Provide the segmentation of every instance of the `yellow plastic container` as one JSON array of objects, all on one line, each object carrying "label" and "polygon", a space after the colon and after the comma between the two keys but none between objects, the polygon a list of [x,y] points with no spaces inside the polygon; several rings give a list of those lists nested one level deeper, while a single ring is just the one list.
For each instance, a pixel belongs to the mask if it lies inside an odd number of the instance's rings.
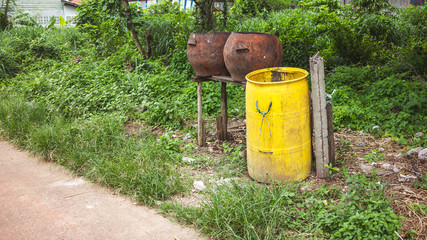
[{"label": "yellow plastic container", "polygon": [[249,174],[253,179],[264,182],[272,180],[279,181],[289,181],[304,180],[311,172],[311,138],[309,108],[309,91],[307,78],[308,72],[302,69],[280,67],[257,70],[246,75],[246,110],[247,132],[247,157]]}]

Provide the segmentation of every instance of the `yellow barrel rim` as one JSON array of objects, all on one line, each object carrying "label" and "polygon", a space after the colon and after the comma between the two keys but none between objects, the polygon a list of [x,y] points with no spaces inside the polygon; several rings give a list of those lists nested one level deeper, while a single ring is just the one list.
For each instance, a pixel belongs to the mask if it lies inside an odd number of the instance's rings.
[{"label": "yellow barrel rim", "polygon": [[[256,84],[264,85],[277,84],[281,84],[294,82],[306,79],[309,73],[306,70],[298,68],[286,67],[275,67],[271,68],[268,68],[256,70],[247,74],[245,77],[247,81]],[[297,72],[305,74],[304,75],[304,76],[291,80],[282,81],[276,82],[259,82],[251,80],[249,78],[253,76],[264,72],[268,72],[270,71],[284,72],[293,73]]]}]

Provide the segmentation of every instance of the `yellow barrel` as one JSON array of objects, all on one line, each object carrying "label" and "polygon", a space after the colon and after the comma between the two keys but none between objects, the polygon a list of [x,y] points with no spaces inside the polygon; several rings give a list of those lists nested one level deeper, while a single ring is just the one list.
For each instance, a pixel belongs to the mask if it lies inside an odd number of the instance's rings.
[{"label": "yellow barrel", "polygon": [[271,180],[280,181],[289,181],[304,180],[311,172],[311,140],[309,108],[309,91],[307,78],[308,72],[302,69],[281,67],[278,68],[270,68],[254,71],[246,75],[246,110],[247,132],[247,157],[249,174],[253,179],[264,182]]}]

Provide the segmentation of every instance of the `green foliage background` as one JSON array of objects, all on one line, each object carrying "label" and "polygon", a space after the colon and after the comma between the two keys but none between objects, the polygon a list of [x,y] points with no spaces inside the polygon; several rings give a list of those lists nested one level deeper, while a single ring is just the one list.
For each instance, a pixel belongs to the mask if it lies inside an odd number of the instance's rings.
[{"label": "green foliage background", "polygon": [[[162,2],[145,9],[132,4],[133,21],[144,48],[146,47],[145,33],[150,28],[152,55],[151,59],[145,59],[136,52],[130,34],[127,30],[121,4],[116,1],[89,1],[80,7],[77,19],[77,28],[33,25],[13,28],[0,33],[2,43],[0,72],[1,82],[23,93],[30,99],[36,99],[54,105],[68,117],[82,117],[120,111],[132,118],[142,118],[151,124],[180,128],[184,120],[194,118],[196,112],[195,101],[195,86],[191,81],[193,72],[186,58],[186,42],[189,34],[197,28],[193,12],[180,9],[177,3]],[[226,26],[222,14],[216,14],[216,31],[253,32],[263,32],[274,33],[283,45],[284,57],[282,65],[308,69],[308,58],[319,51],[326,61],[327,71],[327,89],[330,93],[335,90],[333,98],[335,121],[335,126],[370,131],[377,126],[375,134],[408,137],[419,131],[426,131],[426,92],[425,88],[426,62],[427,12],[425,8],[412,8],[360,12],[352,10],[351,6],[342,6],[336,1],[300,1],[298,6],[294,1],[262,1],[242,0],[235,3],[228,15]],[[205,113],[211,116],[218,114],[219,98],[218,84],[208,83],[205,89]],[[244,115],[244,90],[232,85],[229,89],[231,115]],[[258,6],[255,10],[250,6]]]}]

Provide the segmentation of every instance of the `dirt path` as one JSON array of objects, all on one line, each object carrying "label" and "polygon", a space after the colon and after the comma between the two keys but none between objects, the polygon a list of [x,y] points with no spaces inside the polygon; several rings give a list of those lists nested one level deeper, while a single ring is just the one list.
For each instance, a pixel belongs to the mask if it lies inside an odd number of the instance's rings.
[{"label": "dirt path", "polygon": [[153,210],[145,207],[137,206],[130,200],[87,182],[80,178],[72,177],[70,173],[59,167],[49,163],[41,162],[14,147],[10,144],[0,140],[0,240],[31,239],[101,239],[137,239],[144,240],[203,239],[193,230],[172,222],[158,214]]}]

